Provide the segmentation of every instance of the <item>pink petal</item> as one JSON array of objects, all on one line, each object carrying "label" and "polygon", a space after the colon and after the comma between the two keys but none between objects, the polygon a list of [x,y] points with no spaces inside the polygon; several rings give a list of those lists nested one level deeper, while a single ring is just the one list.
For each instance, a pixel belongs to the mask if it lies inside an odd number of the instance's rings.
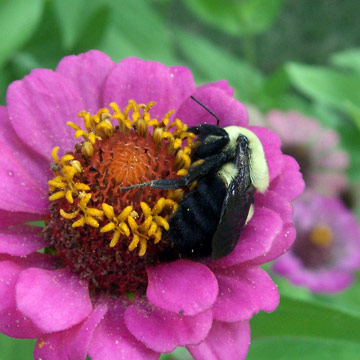
[{"label": "pink petal", "polygon": [[295,159],[289,156],[284,155],[284,162],[282,170],[280,175],[275,178],[271,183],[269,189],[274,191],[280,194],[290,201],[294,200],[298,196],[301,194],[305,187],[305,184],[303,180],[302,175],[299,170],[299,166]]},{"label": "pink petal", "polygon": [[0,331],[8,336],[20,338],[35,338],[43,334],[43,331],[34,325],[32,321],[17,310],[15,299],[15,286],[20,273],[23,269],[23,267],[10,261],[0,261],[0,296],[1,300],[0,305]]},{"label": "pink petal", "polygon": [[291,222],[293,213],[293,208],[289,201],[279,194],[271,190],[267,190],[264,195],[258,192],[255,195],[255,201],[256,207],[262,207],[267,208],[274,211],[279,214],[285,224],[286,223]]},{"label": "pink petal", "polygon": [[27,255],[45,247],[49,244],[41,238],[41,232],[43,228],[35,226],[23,225],[19,225],[17,226],[0,230],[0,253],[10,254],[11,255],[18,256]]},{"label": "pink petal", "polygon": [[89,295],[87,283],[79,279],[78,276],[65,269],[55,270],[46,270],[32,268],[22,271],[16,286],[16,299],[18,308],[23,314],[29,318],[41,329],[47,332],[61,331],[79,323],[85,319],[90,313],[92,309],[91,301]]},{"label": "pink petal", "polygon": [[124,313],[125,309],[128,304],[128,301],[119,299],[118,301],[108,301],[109,310],[104,319],[95,329],[89,348],[89,355],[92,360],[105,360],[109,359],[114,360],[154,360],[159,358],[159,354],[147,348],[130,334],[124,323]]},{"label": "pink petal", "polygon": [[250,343],[250,328],[248,320],[235,323],[226,323],[214,321],[212,328],[207,338],[201,343],[195,346],[188,346],[187,348],[192,355],[197,360],[242,360],[246,357]]},{"label": "pink petal", "polygon": [[315,136],[318,137],[318,131],[321,130],[319,124],[315,119],[307,117],[302,114],[295,112],[288,112],[272,111],[267,115],[267,120],[273,130],[279,135],[283,142],[289,145],[302,143],[307,142],[308,139]]},{"label": "pink petal", "polygon": [[347,153],[343,151],[340,150],[336,151],[332,150],[334,151],[330,153],[327,153],[322,156],[316,161],[316,165],[321,167],[340,170],[340,171],[345,169],[348,167],[349,163],[349,157]]},{"label": "pink petal", "polygon": [[26,317],[18,311],[15,299],[15,288],[18,277],[22,270],[27,267],[32,266],[48,269],[52,268],[54,265],[53,257],[47,254],[35,253],[28,256],[17,257],[1,254],[0,257],[0,298],[2,299],[0,303],[0,332],[12,337],[23,338],[32,338],[40,336],[43,332],[42,330],[36,327],[30,319]]},{"label": "pink petal", "polygon": [[128,307],[125,313],[125,323],[128,329],[138,340],[142,342],[151,349],[158,352],[171,352],[178,346],[183,346],[191,344],[197,344],[204,340],[210,330],[212,323],[212,314],[211,309],[205,312],[194,316],[185,316],[159,309],[144,300],[142,301],[136,300],[133,304]]},{"label": "pink petal", "polygon": [[264,264],[275,259],[284,254],[288,251],[295,240],[296,236],[296,232],[293,223],[288,223],[284,225],[284,226],[280,234],[276,238],[273,243],[271,249],[267,253],[252,260],[248,263],[260,265]]},{"label": "pink petal", "polygon": [[338,146],[339,142],[339,137],[337,133],[334,130],[330,129],[322,129],[317,135],[316,142],[312,145],[312,149],[315,153],[319,152],[326,152],[330,150],[332,150]]},{"label": "pink petal", "polygon": [[213,309],[214,319],[227,322],[234,322],[251,319],[253,315],[257,313],[261,310],[268,312],[274,311],[278,305],[279,301],[279,294],[276,286],[267,273],[257,266],[250,267],[246,266],[237,266],[228,268],[215,268],[214,271],[219,283],[219,295]]},{"label": "pink petal", "polygon": [[107,311],[107,305],[101,304],[96,306],[88,318],[81,323],[61,332],[56,332],[39,338],[34,349],[34,359],[38,360],[42,359],[53,360],[81,360],[81,359],[85,360],[93,333],[96,327],[103,319]]},{"label": "pink petal", "polygon": [[349,287],[354,280],[353,275],[348,272],[341,269],[306,269],[300,259],[296,258],[291,251],[278,259],[273,267],[275,273],[288,277],[291,282],[299,286],[304,286],[315,292],[336,293]]},{"label": "pink petal", "polygon": [[[348,187],[348,182],[347,177],[345,173],[336,173],[336,171],[331,172],[328,168],[329,173],[312,173],[310,177],[311,184],[318,189],[319,192],[324,194],[328,196],[336,196]],[[326,186],[322,185],[326,183]]]},{"label": "pink petal", "polygon": [[105,54],[97,50],[92,50],[76,56],[75,55],[67,56],[61,60],[57,67],[57,72],[73,82],[77,88],[79,93],[83,99],[84,107],[85,110],[93,114],[102,107],[110,105],[108,104],[103,104],[102,100],[104,85],[107,77],[111,70],[115,65],[111,58]]},{"label": "pink petal", "polygon": [[211,267],[231,266],[237,264],[249,261],[255,258],[265,256],[270,249],[273,243],[282,230],[283,223],[279,215],[273,211],[265,208],[255,208],[255,212],[253,217],[249,223],[245,227],[241,235],[238,243],[233,252],[211,264]]},{"label": "pink petal", "polygon": [[152,61],[145,61],[135,58],[127,58],[118,63],[109,75],[105,85],[103,103],[108,104],[113,101],[117,103],[122,110],[128,104],[128,100],[132,99],[139,103],[147,103],[155,100],[156,104],[151,111],[151,116],[160,120],[168,111],[178,108],[184,99],[188,98],[194,90],[195,86],[191,73],[187,68],[181,67],[167,67],[160,63]]},{"label": "pink petal", "polygon": [[0,209],[0,228],[3,228],[12,225],[22,224],[23,223],[33,221],[42,220],[43,216],[40,214],[34,214],[21,212],[5,211]]},{"label": "pink petal", "polygon": [[248,128],[257,135],[256,136],[260,139],[264,150],[267,163],[269,169],[270,183],[275,177],[279,175],[284,165],[284,156],[281,151],[281,143],[280,139],[277,134],[268,129],[263,127],[252,126]]},{"label": "pink petal", "polygon": [[7,109],[4,107],[0,106],[0,142],[4,143],[9,150],[30,176],[37,182],[44,193],[47,194],[48,190],[48,186],[47,182],[51,176],[51,170],[49,161],[32,150],[21,141],[13,129],[9,119]]},{"label": "pink petal", "polygon": [[233,88],[229,85],[227,80],[222,80],[214,82],[199,86],[198,89],[200,89],[212,87],[216,87],[224,91],[228,96],[232,97],[234,93],[234,92]]},{"label": "pink petal", "polygon": [[147,297],[152,303],[162,309],[185,315],[195,315],[209,309],[215,301],[218,293],[218,285],[215,277],[209,268],[200,263],[187,260],[180,260],[178,261],[147,268],[148,280]]},{"label": "pink petal", "polygon": [[77,115],[84,107],[82,100],[77,90],[70,80],[66,79],[58,73],[45,69],[36,69],[22,80],[14,82],[9,86],[6,99],[8,111],[12,125],[20,139],[32,149],[51,161],[51,151],[56,146],[60,146],[62,153],[68,150],[72,150],[75,142],[74,137],[74,130],[65,125],[67,121],[79,121]]},{"label": "pink petal", "polygon": [[[244,105],[229,95],[219,87],[211,86],[198,87],[192,95],[217,115],[220,120],[220,126],[224,127],[232,125],[242,126],[246,126],[248,122],[247,112]],[[207,123],[216,125],[216,119],[200,105],[190,98],[188,98],[183,103],[177,112],[175,117],[183,121],[189,126],[193,126],[202,123]]]},{"label": "pink petal", "polygon": [[0,176],[1,180],[0,185],[0,209],[9,211],[20,212],[24,212],[38,214],[46,214],[48,211],[48,204],[47,195],[43,190],[33,179],[27,172],[25,168],[18,162],[11,150],[7,148],[5,144],[0,143],[0,151],[1,155],[0,160]]},{"label": "pink petal", "polygon": [[24,268],[34,267],[51,270],[59,267],[60,265],[59,259],[57,256],[38,252],[35,252],[28,255],[20,256],[21,257],[4,254],[0,254],[0,261],[10,261]]}]

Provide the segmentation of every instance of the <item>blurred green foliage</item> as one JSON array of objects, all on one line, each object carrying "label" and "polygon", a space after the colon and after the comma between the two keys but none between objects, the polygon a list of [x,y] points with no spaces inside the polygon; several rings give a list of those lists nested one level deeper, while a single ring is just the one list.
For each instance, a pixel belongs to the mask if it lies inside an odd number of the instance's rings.
[{"label": "blurred green foliage", "polygon": [[[333,128],[339,132],[342,146],[350,155],[351,163],[349,173],[352,186],[360,184],[360,46],[358,42],[360,2],[356,0],[273,0],[189,0],[185,1],[167,0],[0,0],[0,32],[3,36],[0,43],[0,103],[5,104],[6,89],[9,83],[24,76],[36,67],[54,68],[63,56],[96,48],[104,51],[116,61],[127,56],[135,56],[160,61],[168,65],[183,64],[191,69],[198,83],[227,79],[239,100],[256,105],[263,112],[276,108],[285,110],[294,109],[318,118],[324,126]],[[295,288],[279,277],[277,281],[282,295],[280,307],[274,314],[258,314],[252,321],[252,343],[248,358],[252,360],[325,359],[351,360],[358,358],[360,349],[360,280],[351,288],[338,296],[315,296],[300,288]],[[31,359],[34,341],[30,340],[22,341],[0,336],[0,360]],[[163,355],[162,359],[187,359],[191,356],[183,349],[178,349],[173,355]],[[354,210],[360,215],[359,205]]]}]

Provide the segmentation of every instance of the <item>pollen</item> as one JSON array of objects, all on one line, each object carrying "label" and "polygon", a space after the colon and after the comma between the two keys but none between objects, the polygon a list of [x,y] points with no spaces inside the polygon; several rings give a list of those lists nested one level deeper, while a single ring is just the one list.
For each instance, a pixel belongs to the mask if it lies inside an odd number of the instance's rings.
[{"label": "pollen", "polygon": [[[94,116],[83,110],[78,115],[83,123],[83,127],[71,120],[66,124],[74,130],[74,136],[78,141],[74,150],[59,156],[60,147],[55,147],[52,152],[54,178],[49,181],[49,199],[51,203],[52,217],[45,229],[44,234],[62,257],[93,283],[96,288],[105,283],[114,288],[114,280],[104,279],[100,274],[94,275],[86,268],[89,264],[79,264],[79,259],[84,259],[85,249],[95,257],[97,264],[90,267],[104,267],[100,264],[105,261],[108,267],[113,266],[112,273],[117,269],[123,274],[111,276],[125,278],[124,269],[135,265],[141,268],[140,272],[145,273],[145,264],[157,262],[162,250],[167,246],[166,233],[169,229],[169,219],[174,213],[187,189],[168,190],[144,188],[121,191],[122,188],[153,180],[186,176],[191,165],[191,152],[195,135],[187,131],[187,125],[177,119],[170,121],[173,111],[169,111],[161,120],[152,118],[150,114],[155,103],[138,104],[131,99],[122,112],[116,103],[111,103],[109,108],[100,108]],[[117,281],[118,291],[133,291],[132,287],[120,285]],[[102,254],[98,260],[96,253],[106,254],[112,261],[105,260]]]}]

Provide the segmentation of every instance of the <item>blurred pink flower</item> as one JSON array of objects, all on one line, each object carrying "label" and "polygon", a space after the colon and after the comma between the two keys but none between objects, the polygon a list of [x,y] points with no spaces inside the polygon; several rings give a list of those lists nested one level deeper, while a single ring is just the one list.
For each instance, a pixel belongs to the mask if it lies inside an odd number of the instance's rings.
[{"label": "blurred pink flower", "polygon": [[345,172],[349,161],[347,153],[339,148],[339,138],[337,134],[334,130],[324,128],[316,119],[308,117],[296,111],[283,112],[276,110],[270,111],[266,116],[262,116],[257,109],[251,106],[249,110],[250,124],[254,124],[267,127],[278,134],[282,142],[282,150],[284,153],[294,157],[300,165],[300,169],[303,174],[306,187],[325,195],[334,196],[341,194],[348,186],[347,178]]},{"label": "blurred pink flower", "polygon": [[294,222],[297,232],[297,238],[291,250],[277,260],[273,267],[275,272],[286,277],[294,284],[304,286],[315,292],[327,292],[331,293],[343,290],[353,282],[353,273],[360,268],[360,229],[355,217],[339,200],[325,197],[320,195],[307,193],[294,203]]},{"label": "blurred pink flower", "polygon": [[[221,126],[236,125],[248,127],[245,107],[232,97],[232,90],[225,81],[195,87],[192,75],[185,67],[167,67],[159,63],[132,58],[125,59],[116,64],[106,55],[96,50],[83,54],[64,58],[55,70],[37,69],[23,79],[10,84],[7,94],[7,106],[0,108],[1,129],[0,134],[1,161],[0,213],[0,331],[9,336],[20,338],[38,338],[34,352],[35,359],[85,359],[87,354],[94,360],[107,359],[157,359],[162,352],[170,352],[178,346],[186,346],[195,359],[242,359],[246,356],[250,340],[249,319],[260,310],[271,312],[278,306],[279,296],[276,286],[264,270],[257,266],[276,258],[288,250],[295,238],[291,203],[305,187],[295,159],[282,154],[280,139],[266,128],[249,127],[259,138],[263,145],[270,172],[270,187],[265,194],[256,193],[254,216],[244,229],[241,239],[232,253],[216,262],[184,260],[162,263],[152,266],[141,262],[132,268],[127,263],[121,276],[126,277],[129,291],[111,292],[110,286],[122,268],[121,247],[99,246],[99,232],[95,237],[83,236],[85,227],[73,228],[68,220],[55,214],[48,199],[48,181],[54,177],[50,167],[52,150],[56,145],[63,151],[74,149],[73,131],[65,124],[69,121],[76,122],[80,110],[96,113],[98,109],[115,102],[123,109],[131,98],[139,103],[157,102],[151,112],[153,117],[160,119],[171,109],[176,109],[171,119],[179,118],[190,126],[203,122],[214,123],[214,119],[188,97],[192,94],[215,112],[222,120]],[[41,234],[40,228],[26,223],[44,219],[51,234]],[[49,236],[62,251],[41,253],[37,250],[49,247]],[[101,271],[102,279],[110,279],[108,287],[96,286],[96,280]],[[63,238],[59,237],[59,228],[63,228]],[[130,281],[137,281],[140,285],[136,286]]]}]

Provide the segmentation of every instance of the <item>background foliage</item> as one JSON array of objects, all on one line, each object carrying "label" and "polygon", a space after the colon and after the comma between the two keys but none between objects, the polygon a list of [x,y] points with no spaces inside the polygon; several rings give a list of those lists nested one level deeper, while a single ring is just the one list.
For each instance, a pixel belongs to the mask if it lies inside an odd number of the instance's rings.
[{"label": "background foliage", "polygon": [[[273,109],[296,109],[318,118],[324,126],[333,128],[340,133],[342,147],[350,153],[351,162],[348,174],[359,205],[360,163],[360,47],[358,35],[360,31],[360,2],[356,0],[273,0],[189,0],[185,1],[163,0],[0,0],[0,85],[0,103],[4,106],[6,90],[9,83],[24,76],[36,67],[55,68],[57,63],[63,56],[96,48],[106,52],[116,61],[127,56],[135,56],[160,61],[168,65],[182,64],[191,68],[198,83],[227,79],[234,88],[238,99],[255,105],[264,112]],[[279,285],[282,303],[274,314],[258,314],[251,322],[252,340],[248,360],[311,359],[332,359],[345,360],[358,358],[360,351],[360,281],[344,293],[334,296],[316,296],[300,288],[295,288],[282,279],[275,279]],[[31,359],[34,342],[16,340],[0,335],[0,360]],[[172,355],[163,355],[164,359],[186,359],[190,356],[180,348]],[[360,215],[360,210],[357,205],[354,210]]]}]

